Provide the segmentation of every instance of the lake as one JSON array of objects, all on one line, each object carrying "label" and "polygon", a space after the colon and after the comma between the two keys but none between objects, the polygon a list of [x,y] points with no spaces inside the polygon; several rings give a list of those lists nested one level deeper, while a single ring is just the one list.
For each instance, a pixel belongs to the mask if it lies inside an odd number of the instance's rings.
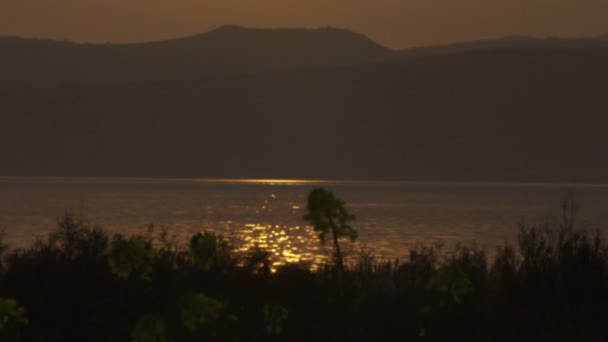
[{"label": "lake", "polygon": [[419,245],[433,245],[441,241],[448,251],[457,244],[476,245],[485,248],[491,253],[498,244],[515,241],[519,223],[535,224],[548,217],[560,217],[560,203],[571,191],[580,206],[579,223],[584,228],[605,230],[608,225],[608,185],[489,183],[347,181],[254,180],[85,178],[36,178],[4,177],[0,180],[0,227],[5,229],[5,241],[13,248],[25,247],[55,229],[57,220],[67,211],[109,231],[127,234],[145,233],[149,225],[166,226],[177,243],[183,246],[192,234],[203,231],[213,231],[229,237],[237,250],[246,251],[255,244],[272,252],[275,266],[294,261],[309,261],[314,264],[324,262],[330,249],[320,244],[316,234],[302,218],[306,211],[306,197],[314,187],[326,187],[346,202],[347,209],[358,218],[352,224],[359,232],[358,244],[345,246],[352,256],[362,249],[382,258],[406,258],[410,248]]}]

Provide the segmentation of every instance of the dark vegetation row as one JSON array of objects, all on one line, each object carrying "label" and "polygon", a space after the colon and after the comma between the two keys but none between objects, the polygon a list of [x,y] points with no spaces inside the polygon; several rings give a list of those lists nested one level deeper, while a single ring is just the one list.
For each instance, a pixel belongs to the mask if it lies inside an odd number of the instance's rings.
[{"label": "dark vegetation row", "polygon": [[441,261],[437,250],[427,247],[414,250],[406,262],[381,262],[363,254],[356,263],[343,263],[338,252],[342,237],[356,238],[356,231],[348,225],[354,217],[347,212],[342,201],[323,189],[316,189],[309,197],[307,219],[321,235],[333,244],[336,254],[333,262],[315,272],[300,264],[290,264],[271,272],[268,252],[256,248],[247,254],[233,254],[229,245],[221,236],[206,233],[193,236],[188,249],[175,250],[163,229],[156,237],[112,235],[68,215],[60,220],[56,231],[27,249],[7,251],[4,245],[0,277],[0,341],[337,341],[408,340],[512,341],[529,339],[553,341],[605,341],[608,335],[608,249],[598,233],[576,230],[575,209],[571,202],[564,203],[564,215],[560,222],[521,227],[516,246],[502,245],[491,261],[482,249],[462,248]]}]

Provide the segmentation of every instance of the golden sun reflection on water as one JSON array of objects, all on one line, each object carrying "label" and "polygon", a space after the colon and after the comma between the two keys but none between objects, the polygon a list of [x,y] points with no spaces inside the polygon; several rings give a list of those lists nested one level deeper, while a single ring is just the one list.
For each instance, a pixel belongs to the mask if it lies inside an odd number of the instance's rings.
[{"label": "golden sun reflection on water", "polygon": [[242,245],[235,251],[245,253],[257,247],[270,252],[271,271],[275,273],[277,268],[291,263],[303,263],[309,266],[311,270],[315,270],[327,261],[327,255],[323,248],[319,246],[318,236],[311,227],[307,226],[266,225],[256,224],[246,224],[244,229],[241,230],[238,238],[242,241]]},{"label": "golden sun reflection on water", "polygon": [[304,185],[311,184],[324,183],[327,181],[317,180],[291,179],[217,179],[214,181],[223,182],[229,182],[245,184],[275,185]]}]

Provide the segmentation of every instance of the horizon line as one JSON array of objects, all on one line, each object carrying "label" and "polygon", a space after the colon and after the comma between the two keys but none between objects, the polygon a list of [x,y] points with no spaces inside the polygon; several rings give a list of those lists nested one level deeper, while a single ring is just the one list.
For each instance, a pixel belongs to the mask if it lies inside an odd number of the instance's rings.
[{"label": "horizon line", "polygon": [[367,34],[350,28],[345,27],[328,25],[322,26],[248,26],[236,24],[223,24],[209,30],[196,33],[186,34],[164,38],[159,38],[146,40],[112,41],[90,40],[90,41],[65,38],[53,38],[41,36],[30,36],[11,34],[4,34],[0,33],[0,39],[6,38],[47,41],[83,45],[108,45],[121,46],[150,44],[189,39],[215,32],[227,28],[233,28],[256,31],[291,30],[332,30],[345,31],[362,36],[379,45],[387,49],[395,51],[400,51],[414,49],[445,46],[471,43],[506,40],[516,38],[521,39],[544,40],[559,39],[566,40],[589,39],[597,39],[608,38],[608,33],[593,35],[580,35],[575,36],[561,35],[546,35],[542,36],[533,34],[515,33],[503,35],[489,36],[482,38],[475,38],[436,43],[428,43],[415,45],[411,45],[404,47],[391,47],[372,38]]},{"label": "horizon line", "polygon": [[155,177],[145,176],[141,177],[125,176],[0,176],[0,181],[25,181],[29,180],[34,181],[63,181],[67,182],[71,181],[75,182],[90,181],[109,181],[122,182],[126,181],[137,182],[171,182],[233,184],[281,185],[333,184],[342,185],[366,185],[432,185],[455,186],[510,186],[533,187],[608,187],[608,183],[573,182],[531,181],[499,181],[445,180],[411,180],[389,179],[327,179],[293,178],[245,178],[241,177],[229,178],[220,178],[166,177]]}]

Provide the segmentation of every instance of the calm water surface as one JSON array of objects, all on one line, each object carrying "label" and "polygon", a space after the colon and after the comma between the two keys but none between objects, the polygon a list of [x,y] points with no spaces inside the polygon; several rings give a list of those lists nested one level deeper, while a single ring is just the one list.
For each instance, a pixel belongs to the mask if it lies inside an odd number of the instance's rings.
[{"label": "calm water surface", "polygon": [[192,234],[205,230],[221,233],[229,237],[238,249],[244,251],[256,244],[271,251],[275,265],[297,261],[323,262],[329,249],[320,245],[315,233],[304,221],[306,195],[315,187],[322,186],[334,191],[337,196],[345,200],[348,208],[357,218],[353,225],[359,232],[359,243],[348,247],[353,253],[363,248],[382,258],[407,258],[409,248],[419,244],[445,243],[447,248],[459,244],[476,244],[492,251],[496,245],[506,241],[514,241],[519,222],[535,223],[549,216],[557,217],[560,212],[560,202],[571,190],[580,205],[579,221],[588,228],[604,230],[608,225],[608,185],[461,183],[440,183],[327,181],[225,180],[177,180],[89,178],[0,178],[0,227],[5,229],[5,241],[14,247],[25,247],[55,228],[57,219],[65,212],[71,212],[110,231],[128,234],[143,233],[150,224],[167,226],[178,243],[185,243]]}]

